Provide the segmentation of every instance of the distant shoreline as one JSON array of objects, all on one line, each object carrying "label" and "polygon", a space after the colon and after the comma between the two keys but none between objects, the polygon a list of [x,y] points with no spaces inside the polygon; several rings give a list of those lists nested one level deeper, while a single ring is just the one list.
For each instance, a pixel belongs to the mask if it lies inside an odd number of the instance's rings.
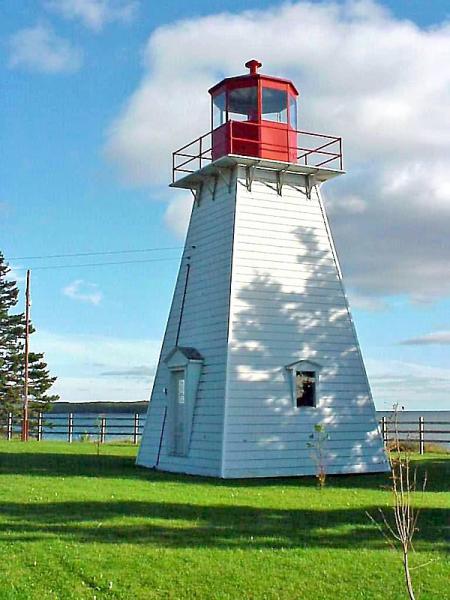
[{"label": "distant shoreline", "polygon": [[147,411],[148,401],[125,402],[120,401],[118,402],[57,402],[52,405],[51,412],[55,414],[76,413],[106,413],[110,414],[115,413],[144,413]]}]

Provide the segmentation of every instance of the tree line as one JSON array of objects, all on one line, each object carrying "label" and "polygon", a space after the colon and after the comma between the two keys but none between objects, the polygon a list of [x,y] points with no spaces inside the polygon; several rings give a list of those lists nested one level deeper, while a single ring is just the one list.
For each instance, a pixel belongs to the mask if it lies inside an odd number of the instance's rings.
[{"label": "tree line", "polygon": [[[7,415],[11,412],[16,423],[22,415],[24,392],[25,364],[25,343],[26,321],[24,312],[16,312],[19,299],[19,290],[16,282],[11,276],[11,269],[0,251],[0,427],[6,423]],[[36,424],[38,413],[49,411],[52,403],[59,399],[59,395],[51,394],[51,388],[57,377],[52,377],[45,361],[43,353],[29,352],[29,365],[28,388],[30,428]],[[35,331],[30,323],[30,335]]]}]

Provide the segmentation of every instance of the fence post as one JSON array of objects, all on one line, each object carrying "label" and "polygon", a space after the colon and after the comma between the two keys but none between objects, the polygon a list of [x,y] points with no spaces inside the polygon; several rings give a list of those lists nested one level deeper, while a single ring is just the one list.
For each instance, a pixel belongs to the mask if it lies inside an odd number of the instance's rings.
[{"label": "fence post", "polygon": [[106,418],[102,416],[101,420],[100,439],[100,443],[105,443],[106,433]]},{"label": "fence post", "polygon": [[424,428],[424,417],[420,415],[419,420],[419,452],[421,456],[425,453],[425,449]]},{"label": "fence post", "polygon": [[41,412],[38,413],[37,430],[37,439],[38,441],[42,441],[43,433],[43,417]]},{"label": "fence post", "polygon": [[139,415],[137,412],[134,416],[134,422],[133,439],[133,443],[136,445],[138,442],[139,428]]},{"label": "fence post", "polygon": [[72,443],[73,439],[73,413],[69,413],[68,418],[68,442],[71,443]]},{"label": "fence post", "polygon": [[7,433],[6,437],[9,442],[12,438],[13,430],[13,417],[12,413],[8,413],[7,422]]},{"label": "fence post", "polygon": [[384,415],[381,419],[381,432],[384,445],[387,445],[388,441],[387,422],[387,420],[385,416]]}]

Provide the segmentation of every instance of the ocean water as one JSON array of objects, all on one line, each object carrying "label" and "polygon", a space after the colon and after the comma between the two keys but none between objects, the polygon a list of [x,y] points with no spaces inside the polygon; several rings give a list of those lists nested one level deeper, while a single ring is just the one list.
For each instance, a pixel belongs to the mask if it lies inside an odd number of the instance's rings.
[{"label": "ocean water", "polygon": [[[133,440],[135,428],[135,415],[130,413],[74,413],[73,418],[72,440],[77,441],[84,438],[95,442],[100,437],[102,430],[102,421],[106,442],[116,441]],[[424,418],[425,442],[436,442],[450,449],[450,411],[399,411],[398,416],[398,426],[400,438],[414,441],[418,440],[419,432],[419,416]],[[69,414],[50,413],[45,418],[43,429],[43,440],[68,440],[69,426]],[[386,417],[388,424],[388,429],[392,429],[392,411],[378,411],[377,416],[380,421],[382,417]],[[146,413],[140,413],[136,429],[139,437],[142,433],[146,418]],[[15,428],[18,432],[20,427],[17,423]]]}]

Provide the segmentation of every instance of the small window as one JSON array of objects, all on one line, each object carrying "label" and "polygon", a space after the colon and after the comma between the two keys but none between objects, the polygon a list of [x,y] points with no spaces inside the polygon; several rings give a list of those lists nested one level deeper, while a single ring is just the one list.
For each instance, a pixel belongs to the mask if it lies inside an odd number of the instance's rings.
[{"label": "small window", "polygon": [[271,88],[263,87],[262,92],[262,118],[265,120],[273,121],[281,123],[287,123],[287,92],[280,90]]},{"label": "small window", "polygon": [[255,86],[235,89],[230,91],[228,95],[228,120],[242,121],[255,120],[257,117],[257,87]]},{"label": "small window", "polygon": [[296,407],[312,407],[316,406],[316,393],[317,375],[315,371],[307,371],[295,370],[295,391]]},{"label": "small window", "polygon": [[213,129],[214,129],[224,124],[226,120],[226,97],[224,91],[213,98]]},{"label": "small window", "polygon": [[293,129],[297,130],[297,103],[296,98],[290,95],[289,96],[289,117],[290,125]]}]

